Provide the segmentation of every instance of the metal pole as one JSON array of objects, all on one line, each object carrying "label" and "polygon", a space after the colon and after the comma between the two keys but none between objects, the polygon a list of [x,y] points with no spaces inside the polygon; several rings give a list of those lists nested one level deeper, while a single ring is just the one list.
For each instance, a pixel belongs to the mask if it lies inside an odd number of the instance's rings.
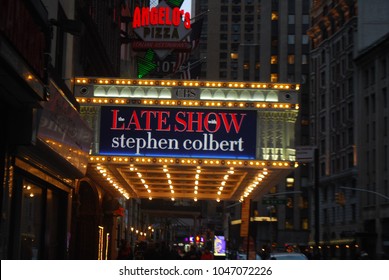
[{"label": "metal pole", "polygon": [[248,208],[249,206],[249,212],[248,210],[249,214],[248,223],[249,223],[248,227],[247,242],[247,247],[246,260],[249,260],[249,256],[250,240],[250,233],[251,211],[251,200],[250,198],[248,204],[249,202]]},{"label": "metal pole", "polygon": [[315,244],[317,248],[319,246],[320,238],[320,200],[319,179],[319,169],[320,171],[319,164],[319,152],[318,148],[315,148],[314,151],[314,199],[315,211],[314,215],[315,225]]},{"label": "metal pole", "polygon": [[380,193],[373,191],[360,188],[346,187],[342,186],[338,188],[342,189],[346,189],[355,191],[359,191],[364,192],[371,193],[386,199],[389,200],[389,197]]}]

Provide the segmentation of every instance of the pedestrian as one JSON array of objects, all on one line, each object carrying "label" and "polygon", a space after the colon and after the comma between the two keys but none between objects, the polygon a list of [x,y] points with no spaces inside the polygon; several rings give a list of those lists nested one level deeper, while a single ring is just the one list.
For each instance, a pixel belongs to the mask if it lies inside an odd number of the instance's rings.
[{"label": "pedestrian", "polygon": [[185,254],[184,259],[189,260],[193,260],[200,259],[200,257],[197,251],[197,248],[196,247],[192,245],[190,248],[190,250]]},{"label": "pedestrian", "polygon": [[120,246],[117,258],[119,260],[126,260],[133,259],[133,256],[131,247],[126,240],[122,239],[120,243],[121,243]]},{"label": "pedestrian", "polygon": [[205,247],[204,251],[201,256],[201,260],[213,260],[214,258],[214,256],[207,247],[206,249]]}]

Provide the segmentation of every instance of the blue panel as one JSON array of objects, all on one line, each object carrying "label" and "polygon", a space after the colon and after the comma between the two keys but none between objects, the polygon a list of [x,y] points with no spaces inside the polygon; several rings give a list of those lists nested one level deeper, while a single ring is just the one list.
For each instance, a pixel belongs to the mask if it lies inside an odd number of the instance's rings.
[{"label": "blue panel", "polygon": [[164,109],[114,106],[101,106],[100,148],[99,152],[103,155],[176,157],[221,158],[230,158],[255,159],[256,135],[256,111],[238,110],[192,109],[187,108],[177,109],[168,108]]}]

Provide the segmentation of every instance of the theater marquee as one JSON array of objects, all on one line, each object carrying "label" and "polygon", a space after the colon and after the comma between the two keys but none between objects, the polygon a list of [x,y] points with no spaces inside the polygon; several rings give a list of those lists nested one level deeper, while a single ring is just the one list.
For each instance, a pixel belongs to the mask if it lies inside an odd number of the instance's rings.
[{"label": "theater marquee", "polygon": [[115,106],[103,106],[101,110],[100,140],[99,153],[105,155],[142,156],[196,157],[217,158],[231,158],[254,159],[256,150],[256,126],[257,112],[249,110],[237,110],[195,109],[184,108],[178,109],[168,108],[164,109]]}]

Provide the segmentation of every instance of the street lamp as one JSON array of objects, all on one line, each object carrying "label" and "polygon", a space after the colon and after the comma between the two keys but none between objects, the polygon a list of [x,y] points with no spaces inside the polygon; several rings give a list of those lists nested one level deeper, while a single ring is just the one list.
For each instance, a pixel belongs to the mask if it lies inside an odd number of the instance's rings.
[{"label": "street lamp", "polygon": [[380,193],[373,191],[360,188],[348,187],[347,187],[342,186],[338,188],[342,189],[346,189],[355,191],[359,191],[364,192],[371,193],[386,199],[389,200],[389,197]]}]

